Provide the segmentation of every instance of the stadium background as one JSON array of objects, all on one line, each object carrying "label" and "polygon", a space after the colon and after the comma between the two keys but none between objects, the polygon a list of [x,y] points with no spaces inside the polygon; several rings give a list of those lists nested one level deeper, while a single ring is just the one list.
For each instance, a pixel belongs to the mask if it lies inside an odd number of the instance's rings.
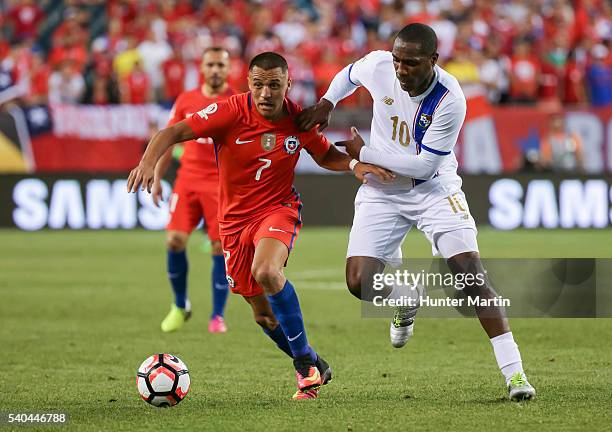
[{"label": "stadium background", "polygon": [[[151,133],[165,124],[173,100],[180,91],[196,87],[202,80],[197,67],[203,48],[217,44],[231,52],[231,85],[238,91],[246,90],[244,79],[249,58],[263,50],[278,50],[288,58],[293,84],[290,96],[305,107],[313,103],[325,91],[327,83],[342,67],[374,49],[388,49],[394,33],[408,22],[417,21],[432,25],[439,37],[440,64],[459,79],[468,99],[468,114],[456,151],[477,222],[500,228],[602,228],[610,225],[610,171],[612,167],[612,7],[608,1],[595,0],[483,1],[256,1],[129,0],[5,1],[0,9],[0,172],[18,175],[0,177],[3,204],[0,214],[0,226],[16,226],[30,231],[45,228],[162,228],[166,210],[148,212],[146,197],[133,204],[115,186],[115,180],[135,166]],[[297,178],[306,206],[305,225],[343,225],[351,223],[351,197],[357,185],[345,179],[330,180],[330,187],[321,188],[319,178]],[[372,100],[363,88],[337,108],[328,135],[333,142],[345,138],[350,125],[356,125],[367,138]],[[556,167],[542,162],[541,149],[550,139],[552,119],[560,117],[567,135],[580,140],[583,162],[578,166]],[[300,159],[298,174],[326,174],[306,155]],[[152,215],[146,221],[128,216],[118,221],[116,214],[134,214],[133,205]]]},{"label": "stadium background", "polygon": [[[229,337],[222,341],[203,334],[208,304],[208,260],[199,235],[189,245],[193,264],[190,276],[192,299],[202,310],[178,338],[156,332],[170,295],[165,277],[163,233],[143,231],[163,229],[167,208],[155,209],[147,194],[125,195],[125,175],[137,163],[152,132],[165,124],[172,101],[181,90],[196,87],[201,80],[196,67],[203,48],[217,44],[228,48],[232,57],[231,82],[234,89],[245,90],[245,69],[251,56],[263,50],[277,50],[287,57],[293,82],[291,97],[305,106],[315,102],[336,72],[372,49],[389,49],[393,34],[408,22],[425,22],[438,31],[440,64],[459,78],[468,99],[468,114],[456,150],[467,196],[479,229],[481,252],[488,257],[612,257],[612,53],[612,5],[604,0],[279,1],[115,0],[4,0],[0,2],[0,304],[0,340],[13,373],[0,379],[0,409],[69,410],[77,430],[133,430],[146,427],[223,430],[235,428],[237,423],[283,430],[295,424],[337,430],[397,430],[389,413],[427,429],[479,430],[485,417],[490,427],[588,428],[604,430],[609,424],[610,367],[603,341],[612,337],[608,320],[515,320],[513,324],[533,383],[544,388],[541,401],[519,412],[500,403],[501,390],[494,362],[477,325],[469,320],[430,320],[419,328],[414,348],[399,355],[386,346],[387,321],[361,320],[359,306],[344,290],[343,261],[357,183],[348,175],[330,175],[319,170],[306,154],[300,160],[296,185],[303,196],[305,226],[287,272],[298,289],[318,344],[333,357],[340,376],[316,419],[299,417],[301,411],[285,403],[290,371],[249,321],[247,308],[232,297],[228,311]],[[190,399],[170,414],[151,413],[137,400],[132,371],[151,351],[173,351],[187,361],[195,381]],[[345,137],[353,124],[367,137],[372,103],[366,91],[359,91],[335,110],[328,135],[333,142]],[[561,118],[563,137],[581,142],[583,163],[573,167],[550,166],[542,158],[542,149],[551,138],[551,124]],[[252,402],[254,375],[262,363],[242,363],[244,357],[264,359],[271,376]],[[427,257],[430,249],[422,237],[412,231],[405,244],[406,256]],[[362,382],[347,372],[362,366],[376,373]],[[457,371],[456,364],[473,365],[474,356],[490,360],[480,368]],[[47,358],[56,358],[51,375]]]}]

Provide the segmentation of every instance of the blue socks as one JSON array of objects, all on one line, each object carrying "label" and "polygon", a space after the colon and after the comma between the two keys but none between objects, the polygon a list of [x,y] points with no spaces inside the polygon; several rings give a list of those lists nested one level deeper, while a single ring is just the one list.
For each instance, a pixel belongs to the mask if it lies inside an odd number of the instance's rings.
[{"label": "blue socks", "polygon": [[[176,306],[180,308],[185,308],[187,297],[187,285],[188,263],[185,250],[178,252],[167,251],[167,260],[168,276],[174,293]],[[229,290],[226,277],[224,257],[212,255],[212,299],[213,307],[212,316],[223,316],[224,309],[227,299]]]},{"label": "blue socks", "polygon": [[[269,330],[267,327],[262,327],[263,331],[274,341],[279,349],[286,353],[289,357],[293,358],[293,354],[290,347],[286,337],[280,325],[273,330]],[[309,346],[309,352],[313,362],[317,361],[318,357],[317,353]]]},{"label": "blue socks", "polygon": [[286,353],[289,357],[293,358],[292,352],[286,337],[280,325],[273,330],[269,330],[267,327],[262,327],[263,331],[274,341],[279,349]]},{"label": "blue socks", "polygon": [[272,309],[277,319],[289,345],[293,358],[306,355],[312,353],[307,339],[298,298],[294,288],[291,283],[287,280],[282,290],[275,294],[267,297]]},{"label": "blue socks", "polygon": [[188,264],[185,250],[178,252],[167,251],[167,263],[168,275],[175,297],[175,305],[180,308],[185,308],[187,293],[187,282]]},{"label": "blue socks", "polygon": [[229,291],[226,276],[225,263],[223,255],[213,255],[212,258],[213,263],[212,266],[212,298],[213,308],[211,318],[217,315],[223,317],[224,310]]}]

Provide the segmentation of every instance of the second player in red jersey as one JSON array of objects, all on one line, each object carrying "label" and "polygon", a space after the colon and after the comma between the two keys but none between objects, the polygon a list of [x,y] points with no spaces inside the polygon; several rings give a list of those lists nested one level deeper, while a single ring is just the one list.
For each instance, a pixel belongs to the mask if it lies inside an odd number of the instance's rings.
[{"label": "second player in red jersey", "polygon": [[[191,313],[191,306],[187,293],[187,280],[188,264],[185,250],[188,238],[203,218],[212,247],[212,300],[213,308],[209,323],[209,333],[225,332],[227,328],[223,317],[228,288],[218,226],[218,183],[219,179],[214,145],[211,137],[201,137],[184,143],[180,165],[169,202],[170,220],[167,226],[168,272],[175,299],[170,311],[161,324],[162,330],[166,332],[178,330],[189,317]],[[204,76],[204,83],[200,87],[180,94],[174,104],[168,126],[171,126],[191,117],[194,113],[211,104],[225,99],[234,93],[227,83],[229,68],[229,54],[225,49],[215,47],[205,50],[200,69]],[[153,188],[153,198],[156,205],[160,201],[162,189],[160,181],[170,164],[173,155],[169,149],[162,157],[156,167],[156,181]]]},{"label": "second player in red jersey", "polygon": [[225,255],[229,283],[233,285],[233,291],[241,294],[252,307],[255,320],[280,349],[292,357],[298,384],[294,399],[311,399],[317,397],[320,386],[331,380],[331,367],[309,346],[297,293],[283,271],[301,224],[299,195],[292,187],[294,172],[301,148],[307,150],[318,165],[334,171],[353,171],[359,179],[364,180],[364,174],[372,173],[387,181],[393,174],[378,167],[361,163],[340,152],[315,130],[301,132],[293,125],[300,108],[285,98],[290,85],[286,60],[276,53],[268,52],[257,55],[250,63],[248,80],[250,92],[233,96],[227,100],[209,105],[190,118],[158,133],[150,143],[140,163],[128,176],[128,190],[134,192],[140,187],[149,189],[155,177],[152,168],[160,157],[172,144],[200,136],[212,137],[217,151],[220,171],[220,231]]}]

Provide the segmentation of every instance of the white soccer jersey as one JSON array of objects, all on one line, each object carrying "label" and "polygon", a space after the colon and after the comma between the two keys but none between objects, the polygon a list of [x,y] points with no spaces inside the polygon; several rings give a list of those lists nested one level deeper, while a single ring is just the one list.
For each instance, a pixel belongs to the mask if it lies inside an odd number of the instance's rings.
[{"label": "white soccer jersey", "polygon": [[[373,51],[358,61],[345,68],[346,87],[336,80],[342,77],[342,72],[334,79],[339,85],[332,85],[324,97],[335,104],[359,86],[365,87],[370,93],[373,99],[373,114],[369,144],[362,151],[360,158],[363,162],[374,163],[392,170],[399,175],[392,184],[380,184],[373,177],[368,184],[381,189],[397,189],[412,188],[435,178],[437,182],[461,188],[461,180],[457,175],[457,161],[453,151],[466,114],[466,100],[458,82],[454,77],[439,67],[435,66],[435,78],[430,87],[421,95],[412,97],[401,88],[395,72],[391,53],[387,51]],[[413,169],[417,164],[405,163],[408,159],[419,162],[426,162],[435,169]],[[422,156],[418,161],[416,155]]]}]

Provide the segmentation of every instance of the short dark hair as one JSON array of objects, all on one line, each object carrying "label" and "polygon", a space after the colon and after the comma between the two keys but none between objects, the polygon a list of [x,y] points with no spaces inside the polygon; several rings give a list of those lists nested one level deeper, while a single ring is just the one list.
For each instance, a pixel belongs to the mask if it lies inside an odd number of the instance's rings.
[{"label": "short dark hair", "polygon": [[428,55],[432,55],[437,52],[437,37],[435,31],[430,26],[419,23],[411,23],[400,30],[397,35],[397,38],[404,42],[418,43],[422,46],[420,48],[422,53]]},{"label": "short dark hair", "polygon": [[287,62],[285,58],[279,54],[274,52],[264,52],[254,56],[249,65],[249,72],[256,66],[262,69],[267,70],[277,68],[281,68],[282,72],[285,73],[288,71],[288,66]]},{"label": "short dark hair", "polygon": [[202,57],[209,52],[213,52],[218,53],[224,52],[228,54],[229,56],[229,52],[226,48],[219,46],[210,46],[205,49],[202,55]]}]

